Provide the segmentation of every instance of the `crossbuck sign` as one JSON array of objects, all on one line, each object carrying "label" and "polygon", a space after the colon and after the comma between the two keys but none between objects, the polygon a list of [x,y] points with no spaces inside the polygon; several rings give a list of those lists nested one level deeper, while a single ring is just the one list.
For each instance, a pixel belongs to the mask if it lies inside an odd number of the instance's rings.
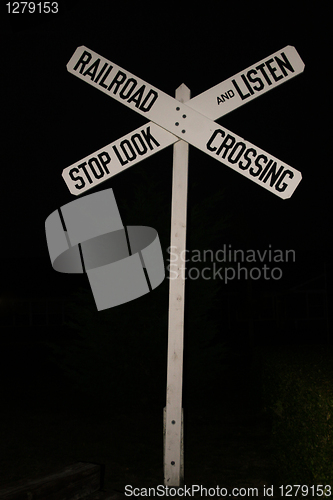
[{"label": "crossbuck sign", "polygon": [[[293,46],[288,46],[190,100],[190,91],[185,85],[181,85],[173,98],[89,49],[85,47],[78,47],[67,66],[68,71],[118,101],[150,120],[148,123],[64,169],[62,175],[72,195],[79,195],[142,160],[170,145],[174,144],[172,203],[171,246],[178,257],[185,251],[186,235],[188,145],[192,145],[281,198],[285,199],[291,196],[302,178],[300,172],[213,121],[304,71],[304,64]],[[177,278],[170,280],[169,304],[167,390],[164,430],[164,485],[179,486],[183,480],[182,372],[185,280],[179,267]]]},{"label": "crossbuck sign", "polygon": [[301,180],[301,173],[280,160],[214,122],[227,113],[295,76],[304,70],[304,65],[294,47],[288,46],[192,99],[185,104],[179,102],[175,99],[85,47],[78,47],[67,66],[68,71],[113,98],[148,118],[151,122],[66,168],[62,175],[71,193],[78,195],[153,154],[182,139],[224,164],[270,191],[283,199],[289,198]]}]

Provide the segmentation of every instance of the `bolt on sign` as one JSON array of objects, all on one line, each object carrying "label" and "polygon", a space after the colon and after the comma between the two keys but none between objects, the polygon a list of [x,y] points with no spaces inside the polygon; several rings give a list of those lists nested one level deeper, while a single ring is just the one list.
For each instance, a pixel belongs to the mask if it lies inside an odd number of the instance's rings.
[{"label": "bolt on sign", "polygon": [[[148,123],[69,166],[63,170],[62,175],[71,193],[77,196],[170,145],[174,146],[171,236],[171,245],[177,255],[185,251],[186,233],[188,150],[189,145],[193,146],[284,200],[291,196],[302,179],[300,172],[274,156],[215,122],[219,118],[303,72],[304,64],[294,47],[287,46],[190,100],[190,90],[182,84],[176,92],[176,99],[170,96],[86,47],[78,47],[66,67],[69,72],[146,118]],[[183,342],[185,279],[178,268],[177,278],[170,280],[169,299],[168,352],[166,406],[164,414],[164,485],[177,486],[182,483],[184,471],[183,452],[182,389]]]}]

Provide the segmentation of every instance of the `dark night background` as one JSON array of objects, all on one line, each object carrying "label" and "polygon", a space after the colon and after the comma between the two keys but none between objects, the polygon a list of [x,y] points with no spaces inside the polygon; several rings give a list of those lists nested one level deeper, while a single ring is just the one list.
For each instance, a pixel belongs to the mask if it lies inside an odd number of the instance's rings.
[{"label": "dark night background", "polygon": [[[304,73],[237,109],[217,122],[300,171],[303,179],[290,199],[283,200],[220,164],[191,146],[189,156],[188,249],[218,249],[231,244],[233,249],[295,249],[296,262],[282,264],[282,280],[235,280],[230,283],[189,282],[186,300],[186,344],[190,359],[185,352],[185,393],[191,401],[191,380],[201,380],[202,394],[215,382],[204,374],[207,365],[221,362],[219,357],[203,360],[202,371],[196,349],[203,349],[200,342],[207,337],[208,351],[230,349],[230,356],[261,344],[269,345],[315,343],[327,344],[331,337],[332,267],[332,219],[330,146],[330,70],[331,30],[328,11],[308,2],[298,9],[283,3],[259,7],[253,3],[205,2],[187,7],[182,3],[77,2],[68,7],[59,1],[60,14],[50,15],[8,15],[4,3],[1,24],[2,149],[1,208],[2,215],[1,280],[3,392],[10,402],[30,395],[36,399],[44,397],[43,377],[54,388],[64,375],[63,368],[54,365],[54,358],[63,360],[67,339],[77,340],[70,327],[51,322],[41,310],[26,320],[22,311],[10,307],[20,298],[26,305],[47,299],[63,301],[66,311],[79,291],[73,319],[84,333],[76,344],[69,365],[74,366],[73,389],[80,386],[80,366],[84,363],[80,346],[91,347],[89,328],[102,338],[108,330],[118,337],[114,348],[117,355],[117,401],[164,406],[167,334],[168,279],[156,291],[129,304],[101,313],[95,311],[86,276],[60,274],[52,269],[47,249],[44,226],[45,220],[51,212],[74,199],[60,175],[64,168],[145,123],[144,118],[68,73],[65,67],[77,47],[84,45],[170,95],[183,82],[189,87],[193,97],[286,46],[293,45],[306,65]],[[172,162],[171,146],[84,194],[112,187],[125,224],[151,226],[158,230],[166,260],[170,233]],[[289,290],[318,291],[323,300],[303,307]],[[288,315],[275,314],[276,296],[288,308]],[[148,382],[147,397],[137,396],[141,384]],[[94,376],[88,371],[84,375],[93,386]],[[293,304],[299,305],[299,314],[294,313]],[[156,385],[148,384],[153,377]]]}]

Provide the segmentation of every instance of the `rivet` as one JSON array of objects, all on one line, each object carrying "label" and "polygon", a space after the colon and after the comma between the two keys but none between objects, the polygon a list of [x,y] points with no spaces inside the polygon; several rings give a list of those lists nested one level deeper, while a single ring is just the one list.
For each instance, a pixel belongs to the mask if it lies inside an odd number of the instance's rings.
[{"label": "rivet", "polygon": [[180,109],[180,107],[176,107],[176,110],[179,111]]},{"label": "rivet", "polygon": [[175,462],[173,461],[171,461],[171,465],[174,466],[175,464]]},{"label": "rivet", "polygon": [[177,422],[174,420],[173,419],[171,423],[174,424]]},{"label": "rivet", "polygon": [[178,126],[179,126],[179,122],[176,122],[175,125]]},{"label": "rivet", "polygon": [[182,115],[183,118],[187,118],[186,117],[185,113],[184,115]]},{"label": "rivet", "polygon": [[183,130],[182,129],[182,133],[185,133],[187,131]]}]

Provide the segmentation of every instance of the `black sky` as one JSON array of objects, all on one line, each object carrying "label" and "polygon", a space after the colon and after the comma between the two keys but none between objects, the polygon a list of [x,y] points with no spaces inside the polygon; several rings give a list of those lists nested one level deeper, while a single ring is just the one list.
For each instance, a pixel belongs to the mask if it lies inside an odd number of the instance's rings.
[{"label": "black sky", "polygon": [[[220,124],[302,172],[303,179],[291,199],[282,200],[191,147],[190,152],[190,178],[201,184],[203,193],[213,192],[220,187],[226,188],[226,195],[220,209],[231,215],[237,235],[242,234],[248,248],[296,249],[296,262],[288,281],[304,280],[330,262],[332,246],[332,219],[329,128],[330,94],[327,86],[331,45],[328,9],[315,9],[309,4],[297,10],[279,3],[274,7],[254,7],[252,2],[238,3],[207,2],[187,8],[180,2],[148,5],[90,1],[73,3],[70,10],[59,1],[60,13],[46,19],[3,15],[1,64],[2,118],[5,128],[2,137],[2,180],[1,184],[2,230],[1,262],[2,276],[1,292],[5,295],[10,288],[25,293],[60,293],[77,282],[78,276],[64,276],[53,271],[49,260],[44,231],[45,220],[52,211],[74,199],[60,175],[64,168],[145,123],[144,118],[69,74],[65,67],[77,47],[84,45],[167,93],[174,95],[175,89],[184,81],[194,96],[288,45],[294,45],[305,64],[304,73],[218,120]],[[133,168],[98,186],[95,190],[113,187],[117,201],[131,204],[133,190],[140,188]],[[172,146],[139,164],[149,175],[159,169],[161,179],[165,179],[164,189],[171,194]],[[133,224],[136,209],[133,205],[133,220],[126,220],[126,224]],[[221,234],[221,244],[232,242]],[[158,211],[159,207],[152,206],[151,211]]]}]

